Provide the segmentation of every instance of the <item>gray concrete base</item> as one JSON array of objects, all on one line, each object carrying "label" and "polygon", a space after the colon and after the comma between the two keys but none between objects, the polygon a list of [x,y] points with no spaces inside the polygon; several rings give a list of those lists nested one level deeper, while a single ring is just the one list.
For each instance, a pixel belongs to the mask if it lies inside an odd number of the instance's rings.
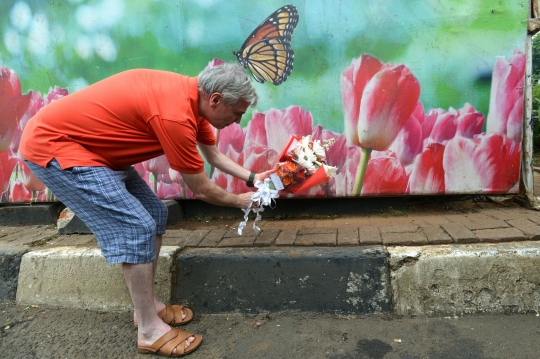
[{"label": "gray concrete base", "polygon": [[167,206],[168,212],[167,223],[165,225],[170,226],[175,224],[184,218],[184,214],[182,206],[180,205],[178,201],[174,200],[163,200],[163,203]]},{"label": "gray concrete base", "polygon": [[[91,234],[93,233],[83,221],[72,211],[69,208],[65,208],[61,213],[58,219],[57,224],[59,234]],[[168,212],[167,222],[166,225],[169,226],[173,225],[182,219],[183,219],[183,212],[182,208],[176,200],[163,200],[163,203],[167,206]]]},{"label": "gray concrete base", "polygon": [[81,219],[72,211],[66,207],[60,214],[57,223],[57,233],[62,234],[91,234],[93,233]]},{"label": "gray concrete base", "polygon": [[13,248],[9,248],[5,247],[0,249],[0,302],[7,300],[15,300],[19,275],[20,265],[22,257],[29,249]]},{"label": "gray concrete base", "polygon": [[426,246],[422,247],[389,247],[392,290],[394,301],[394,310],[395,314],[412,315],[422,314],[433,315],[458,315],[470,313],[516,313],[540,311],[540,242],[516,242],[512,243]]},{"label": "gray concrete base", "polygon": [[[27,253],[22,257],[16,299],[18,303],[65,307],[85,308],[107,310],[128,310],[133,307],[120,265],[107,265],[99,249],[94,248],[59,247],[47,250],[39,250]],[[181,248],[163,246],[160,253],[156,276],[156,295],[161,301],[170,302],[174,255]]]},{"label": "gray concrete base", "polygon": [[390,302],[386,254],[382,246],[350,247],[335,248],[321,247],[277,249],[272,248],[234,249],[194,249],[180,253],[176,261],[177,279],[174,285],[176,302],[186,304],[197,313],[256,312],[291,310],[330,312],[376,313],[390,311]]},{"label": "gray concrete base", "polygon": [[35,225],[42,225],[55,224],[60,213],[65,206],[59,202],[52,203],[16,205],[11,205],[0,207],[0,225],[11,226],[15,226],[24,225],[28,226]]}]

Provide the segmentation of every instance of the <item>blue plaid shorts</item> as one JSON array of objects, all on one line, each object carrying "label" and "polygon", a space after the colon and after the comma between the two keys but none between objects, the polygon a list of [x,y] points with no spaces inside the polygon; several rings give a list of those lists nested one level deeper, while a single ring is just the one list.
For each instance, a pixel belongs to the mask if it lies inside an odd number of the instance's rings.
[{"label": "blue plaid shorts", "polygon": [[25,159],[26,163],[38,178],[68,207],[82,220],[95,235],[102,252],[108,263],[128,263],[135,264],[148,263],[155,259],[155,240],[156,234],[164,234],[167,218],[167,208],[132,167],[119,171],[115,171],[107,167],[89,166],[67,168],[63,171],[55,158],[44,168]]}]

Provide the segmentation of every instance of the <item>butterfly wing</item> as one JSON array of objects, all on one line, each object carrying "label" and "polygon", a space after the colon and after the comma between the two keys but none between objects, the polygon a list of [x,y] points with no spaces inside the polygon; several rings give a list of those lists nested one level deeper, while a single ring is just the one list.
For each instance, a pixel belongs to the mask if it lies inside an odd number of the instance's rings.
[{"label": "butterfly wing", "polygon": [[239,51],[233,52],[243,66],[249,69],[256,81],[262,83],[265,81],[278,85],[285,81],[290,74],[293,66],[294,53],[290,45],[292,33],[298,22],[299,17],[295,6],[291,5],[286,5],[273,13],[258,26],[250,35],[246,40]]},{"label": "butterfly wing", "polygon": [[246,48],[242,54],[244,58],[245,67],[249,69],[257,82],[263,83],[265,81],[278,85],[285,81],[292,71],[293,65],[294,53],[289,43],[277,38],[272,38],[259,41]]}]

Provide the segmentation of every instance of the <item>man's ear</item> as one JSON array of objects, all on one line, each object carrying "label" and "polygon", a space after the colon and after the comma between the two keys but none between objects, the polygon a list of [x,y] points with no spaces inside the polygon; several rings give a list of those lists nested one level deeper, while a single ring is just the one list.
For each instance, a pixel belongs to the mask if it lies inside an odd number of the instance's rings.
[{"label": "man's ear", "polygon": [[212,107],[213,107],[217,106],[221,101],[222,103],[222,96],[220,93],[216,92],[210,96],[210,103]]}]

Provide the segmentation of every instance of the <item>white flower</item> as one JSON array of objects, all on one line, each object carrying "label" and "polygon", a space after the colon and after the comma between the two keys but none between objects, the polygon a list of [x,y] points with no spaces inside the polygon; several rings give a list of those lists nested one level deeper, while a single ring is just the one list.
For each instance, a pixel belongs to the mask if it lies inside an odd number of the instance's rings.
[{"label": "white flower", "polygon": [[328,177],[332,177],[336,175],[337,173],[337,167],[333,166],[323,165],[326,173]]},{"label": "white flower", "polygon": [[309,145],[311,141],[311,135],[309,135],[302,137],[302,138],[299,143],[300,143],[300,145],[304,150],[309,148]]},{"label": "white flower", "polygon": [[326,159],[325,158],[325,150],[323,146],[322,147],[319,140],[313,142],[313,151],[318,158]]},{"label": "white flower", "polygon": [[297,162],[298,164],[299,165],[307,170],[310,174],[314,173],[316,169],[312,161],[306,160],[303,156],[302,158],[298,158]]},{"label": "white flower", "polygon": [[307,148],[304,151],[304,158],[309,161],[311,162],[315,162],[317,161],[317,157],[313,151],[311,149]]}]

